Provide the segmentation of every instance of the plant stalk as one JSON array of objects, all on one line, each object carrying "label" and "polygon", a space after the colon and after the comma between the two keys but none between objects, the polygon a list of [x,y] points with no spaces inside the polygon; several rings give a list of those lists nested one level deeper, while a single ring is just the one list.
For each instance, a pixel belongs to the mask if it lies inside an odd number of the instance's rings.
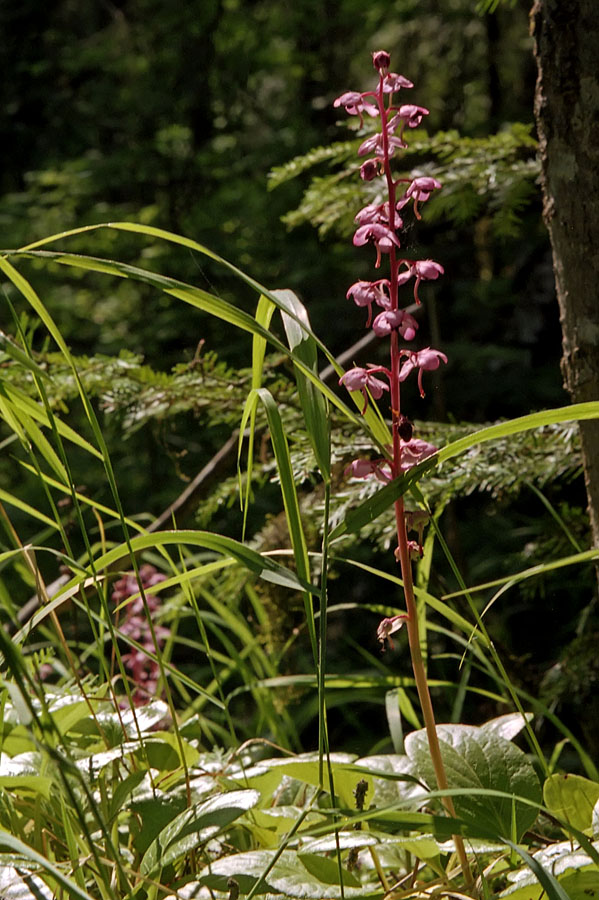
[{"label": "plant stalk", "polygon": [[[412,666],[418,695],[423,716],[432,763],[439,790],[447,790],[449,787],[440,748],[436,727],[436,722],[421,650],[417,612],[414,593],[405,522],[403,498],[395,502],[395,510],[398,539],[398,553],[403,583],[406,608],[408,618],[406,623]],[[454,842],[466,885],[472,884],[472,876],[462,836],[453,834]],[[445,796],[442,801],[449,815],[456,819],[456,813],[452,797]]]}]

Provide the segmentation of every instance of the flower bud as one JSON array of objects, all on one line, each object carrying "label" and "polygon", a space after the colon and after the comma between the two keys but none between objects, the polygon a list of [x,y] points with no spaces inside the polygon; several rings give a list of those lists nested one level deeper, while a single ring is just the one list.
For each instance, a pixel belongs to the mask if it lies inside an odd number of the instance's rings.
[{"label": "flower bud", "polygon": [[408,417],[404,415],[400,415],[397,427],[398,434],[403,441],[408,442],[413,438],[413,426]]},{"label": "flower bud", "polygon": [[372,52],[373,65],[376,69],[380,71],[384,71],[388,70],[390,63],[390,57],[389,53],[383,50]]}]

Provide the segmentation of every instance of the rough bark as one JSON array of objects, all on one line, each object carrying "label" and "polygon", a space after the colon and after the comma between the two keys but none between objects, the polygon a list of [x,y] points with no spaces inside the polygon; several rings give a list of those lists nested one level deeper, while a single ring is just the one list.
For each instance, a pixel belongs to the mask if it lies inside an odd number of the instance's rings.
[{"label": "rough bark", "polygon": [[[574,403],[599,399],[599,0],[535,0],[531,13],[531,27],[538,70],[535,98],[535,112],[540,142],[545,221],[550,235],[563,339],[562,371],[565,385]],[[599,419],[580,423],[584,469],[594,546],[599,546]]]}]

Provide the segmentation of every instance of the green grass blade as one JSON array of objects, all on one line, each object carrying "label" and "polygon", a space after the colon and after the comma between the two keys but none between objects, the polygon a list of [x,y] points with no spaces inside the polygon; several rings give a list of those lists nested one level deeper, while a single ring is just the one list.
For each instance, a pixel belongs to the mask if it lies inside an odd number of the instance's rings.
[{"label": "green grass blade", "polygon": [[[128,544],[122,544],[113,548],[94,560],[94,569],[100,571],[130,558],[130,552],[136,553],[162,546],[175,545],[187,545],[201,547],[231,558],[256,575],[266,580],[294,590],[316,592],[310,583],[270,558],[231,538],[204,531],[183,530],[179,531],[165,531],[133,536]],[[82,576],[77,576],[78,583],[82,582]]]},{"label": "green grass blade", "polygon": [[[245,536],[250,495],[253,464],[256,412],[257,408],[255,395],[249,394],[242,415],[238,446],[238,457],[237,461],[239,482],[239,495],[243,510],[243,520],[242,535]],[[252,389],[261,388],[265,353],[267,344],[266,338],[258,334],[254,334],[252,341]],[[269,298],[262,294],[259,299],[255,317],[257,324],[268,330],[276,307]],[[246,428],[248,432],[248,443],[245,497],[243,489],[241,470],[241,454]]]},{"label": "green grass blade", "polygon": [[[310,585],[310,562],[303,527],[287,439],[278,408],[270,392],[263,388],[256,390],[256,395],[262,403],[266,411],[281,487],[286,518],[298,576],[304,584]],[[315,661],[318,660],[314,615],[310,592],[303,591],[307,625]],[[313,588],[311,593],[318,593]]]},{"label": "green grass blade", "polygon": [[4,831],[0,831],[0,848],[4,850],[29,860],[36,868],[46,873],[65,891],[68,896],[77,900],[92,900],[94,899],[75,882],[65,876],[60,869],[43,856],[14,836]]},{"label": "green grass blade", "polygon": [[[39,258],[68,266],[136,280],[150,284],[164,292],[244,331],[261,336],[279,351],[290,357],[294,363],[336,408],[362,429],[367,429],[375,441],[382,446],[389,442],[388,428],[378,420],[367,415],[362,419],[357,415],[310,369],[274,335],[256,322],[254,317],[231,304],[195,286],[128,264],[75,254],[41,251],[2,251],[18,258]],[[26,281],[1,255],[0,265],[22,291],[58,343],[66,358],[70,360],[70,354],[53,321]],[[262,289],[266,296],[278,305],[272,293]]]},{"label": "green grass blade", "polygon": [[[318,467],[325,481],[330,481],[330,419],[327,408],[327,404],[321,390],[317,389],[313,381],[309,380],[299,368],[295,365],[296,383],[307,432]],[[282,318],[290,350],[316,375],[318,371],[318,349],[311,332],[308,314],[304,306],[296,295],[291,290],[277,290],[272,293],[278,297],[282,306],[294,314],[292,318],[288,313],[282,313]]]},{"label": "green grass blade", "polygon": [[49,374],[40,366],[36,363],[13,341],[0,329],[0,351],[5,353],[21,366],[25,368],[37,376],[43,379],[51,380]]},{"label": "green grass blade", "polygon": [[13,385],[6,383],[1,386],[5,396],[12,404],[14,409],[22,412],[48,429],[54,425],[61,436],[97,458],[102,460],[102,454],[91,444],[53,413],[53,422],[51,422],[45,409],[22,391]]},{"label": "green grass blade", "polygon": [[599,418],[599,401],[591,401],[534,413],[486,427],[478,431],[457,440],[443,447],[438,453],[438,461],[442,462],[459,455],[472,447],[484,442],[501,438],[514,434],[548,425],[571,421],[576,421]]},{"label": "green grass blade", "polygon": [[593,549],[534,566],[512,575],[506,576],[478,585],[444,595],[444,599],[465,595],[499,586],[503,586],[499,592],[489,602],[487,608],[493,603],[507,590],[514,585],[529,578],[545,574],[561,568],[596,561],[599,557],[599,547]]}]

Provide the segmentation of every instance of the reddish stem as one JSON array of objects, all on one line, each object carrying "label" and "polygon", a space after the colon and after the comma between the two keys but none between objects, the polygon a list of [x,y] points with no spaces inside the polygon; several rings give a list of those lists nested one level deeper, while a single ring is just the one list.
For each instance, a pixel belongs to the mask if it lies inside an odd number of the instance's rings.
[{"label": "reddish stem", "polygon": [[[403,497],[395,502],[395,512],[398,544],[397,553],[400,562],[406,608],[408,618],[406,623],[412,666],[426,731],[433,766],[439,790],[447,790],[448,784],[439,744],[433,707],[421,648],[417,610],[414,594],[412,573],[405,519]],[[393,447],[392,473],[395,479],[401,474],[401,447],[399,427],[401,413],[399,372],[400,368],[400,354],[397,329],[391,332],[391,376],[390,383]],[[389,153],[388,126],[388,111],[384,104],[383,77],[381,73],[376,96],[382,125],[383,168],[387,184],[389,220],[389,227],[396,233],[395,221],[396,187],[391,171]],[[389,252],[390,275],[389,292],[392,310],[398,309],[398,272],[400,264],[393,244]],[[454,841],[466,883],[470,885],[472,878],[462,837],[454,834]],[[452,798],[444,797],[443,802],[448,813],[455,818],[456,814]]]}]

